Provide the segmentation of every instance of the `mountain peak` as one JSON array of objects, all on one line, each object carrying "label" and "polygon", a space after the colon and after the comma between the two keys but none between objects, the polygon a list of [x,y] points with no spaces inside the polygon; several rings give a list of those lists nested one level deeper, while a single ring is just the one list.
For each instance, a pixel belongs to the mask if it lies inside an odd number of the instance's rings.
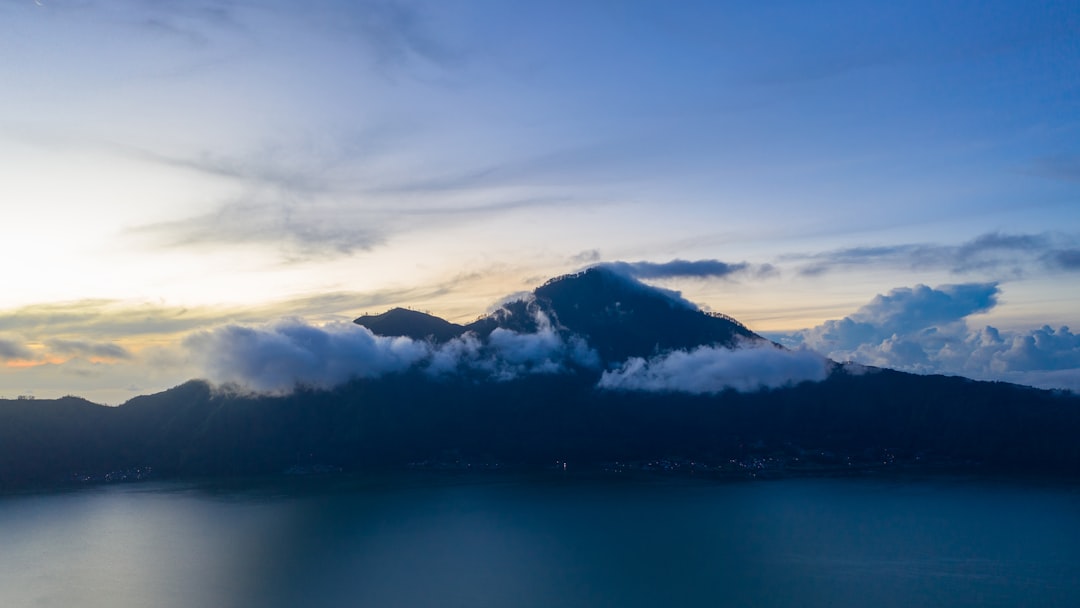
[{"label": "mountain peak", "polygon": [[598,266],[580,272],[550,280],[535,291],[537,302],[547,310],[559,326],[584,337],[600,354],[606,362],[620,362],[632,356],[648,357],[657,353],[706,345],[733,346],[741,340],[765,340],[741,324],[726,316],[705,313],[675,292],[651,286],[610,268]]},{"label": "mountain peak", "polygon": [[699,310],[696,305],[683,298],[679,292],[645,284],[633,277],[613,267],[605,265],[597,265],[578,272],[560,276],[549,280],[535,291],[537,297],[545,297],[565,291],[572,291],[577,298],[617,301],[621,298],[638,299],[645,298],[665,303],[669,306],[686,308],[690,310]]},{"label": "mountain peak", "polygon": [[699,346],[733,346],[741,340],[761,341],[765,340],[730,317],[703,312],[675,292],[648,285],[608,267],[598,266],[549,280],[534,291],[532,296],[506,303],[498,310],[466,326],[457,325],[418,311],[396,308],[378,315],[365,315],[354,321],[380,336],[400,336],[444,342],[470,331],[483,338],[500,328],[521,333],[533,333],[549,323],[558,332],[582,336],[607,364],[617,364],[631,357],[646,357],[677,349],[692,349]]},{"label": "mountain peak", "polygon": [[386,312],[375,315],[364,315],[354,320],[354,323],[367,328],[376,335],[391,336],[404,336],[419,340],[431,339],[435,342],[444,342],[452,339],[464,333],[464,327],[426,313],[399,307],[395,307]]}]

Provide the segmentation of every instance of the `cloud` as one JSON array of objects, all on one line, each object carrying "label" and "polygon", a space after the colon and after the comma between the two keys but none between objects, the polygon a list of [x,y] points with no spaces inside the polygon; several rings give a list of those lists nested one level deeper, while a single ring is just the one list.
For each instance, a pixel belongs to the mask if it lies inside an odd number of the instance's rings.
[{"label": "cloud", "polygon": [[1044,258],[1048,264],[1065,270],[1074,271],[1080,271],[1080,248],[1066,249],[1048,252]]},{"label": "cloud", "polygon": [[270,326],[260,328],[232,325],[195,333],[184,340],[184,344],[193,354],[214,381],[226,383],[235,383],[259,392],[278,392],[292,390],[297,384],[325,388],[338,385],[356,377],[372,377],[403,370],[426,357],[429,353],[424,343],[405,338],[390,338],[375,336],[365,329],[343,323],[317,327],[295,320],[287,320]]},{"label": "cloud", "polygon": [[[530,210],[582,204],[574,196],[550,195],[522,196],[514,183],[504,186],[475,183],[447,183],[412,172],[402,176],[379,166],[386,160],[377,149],[384,145],[385,135],[356,134],[352,145],[344,140],[321,145],[303,141],[289,141],[237,155],[166,156],[140,149],[122,148],[117,151],[134,158],[229,180],[242,192],[230,195],[208,211],[185,217],[152,222],[127,228],[123,234],[156,248],[267,246],[278,249],[284,261],[300,261],[348,256],[383,245],[394,235]],[[397,179],[407,180],[408,187],[385,185]],[[299,158],[278,150],[302,150]]]},{"label": "cloud", "polygon": [[241,311],[181,307],[144,303],[134,303],[117,300],[97,299],[30,305],[0,312],[0,330],[15,330],[32,338],[44,339],[48,336],[76,335],[93,337],[99,341],[121,336],[139,336],[182,332],[225,321]]},{"label": "cloud", "polygon": [[584,250],[575,255],[571,256],[570,261],[577,264],[583,264],[595,262],[601,260],[601,252],[597,249],[587,249],[589,250]]},{"label": "cloud", "polygon": [[717,393],[729,389],[745,392],[786,387],[806,381],[821,381],[827,377],[831,363],[819,354],[807,349],[787,350],[763,343],[743,346],[735,349],[702,346],[689,351],[679,350],[647,360],[636,357],[631,358],[618,369],[605,371],[598,384],[601,389],[682,392],[696,394]]},{"label": "cloud", "polygon": [[22,344],[12,340],[4,339],[0,339],[0,360],[20,360],[31,359],[33,355],[32,351]]},{"label": "cloud", "polygon": [[531,309],[536,332],[519,332],[500,327],[493,330],[485,340],[479,339],[475,334],[469,333],[432,348],[431,358],[421,366],[425,373],[438,377],[478,373],[498,381],[511,380],[521,375],[563,373],[572,368],[597,368],[600,364],[599,354],[580,336],[560,333],[553,326],[549,318],[540,309]]},{"label": "cloud", "polygon": [[1030,173],[1051,179],[1074,182],[1080,181],[1080,156],[1059,156],[1055,157],[1045,157],[1037,160],[1032,164]]},{"label": "cloud", "polygon": [[739,274],[750,274],[767,275],[772,273],[776,270],[769,264],[759,266],[750,264],[746,262],[728,263],[713,259],[692,261],[677,259],[664,263],[657,263],[644,261],[634,262],[627,262],[617,261],[604,263],[599,265],[619,273],[639,279],[660,279],[682,277],[707,278],[727,278]]},{"label": "cloud", "polygon": [[289,203],[260,203],[244,201],[225,204],[213,212],[184,219],[147,225],[131,230],[131,234],[144,234],[163,239],[166,247],[186,247],[194,245],[227,246],[268,244],[277,246],[285,258],[293,260],[342,256],[371,249],[386,240],[381,228],[366,227],[355,221],[349,213],[313,204]]},{"label": "cloud", "polygon": [[52,339],[45,342],[50,351],[57,354],[82,356],[105,359],[129,359],[133,356],[128,350],[116,344],[110,343],[99,343],[80,340]]},{"label": "cloud", "polygon": [[989,367],[1005,371],[1042,371],[1080,368],[1080,335],[1071,332],[1067,326],[1062,326],[1056,330],[1048,326],[1022,333],[1015,333],[1003,335],[988,325],[980,336],[981,340],[975,346],[972,358],[989,359]]},{"label": "cloud", "polygon": [[304,15],[322,27],[354,37],[360,43],[366,46],[372,59],[379,68],[400,70],[416,63],[423,63],[444,69],[460,64],[464,55],[431,29],[428,16],[410,3],[377,1],[351,3],[350,10],[305,11]]},{"label": "cloud", "polygon": [[780,257],[782,261],[802,262],[798,272],[805,276],[817,276],[843,267],[866,266],[885,266],[924,270],[941,269],[956,274],[964,274],[976,272],[1001,273],[1018,276],[1034,270],[1078,270],[1080,266],[1075,257],[1077,238],[1069,235],[1049,233],[1031,234],[1007,234],[995,232],[984,234],[958,245],[924,244],[905,244],[869,247],[854,247],[809,254],[791,254]]},{"label": "cloud", "polygon": [[878,344],[896,335],[904,336],[932,328],[946,327],[976,313],[988,311],[996,305],[999,289],[996,283],[971,283],[958,285],[946,285],[933,288],[921,284],[911,288],[897,288],[884,295],[880,295],[851,315],[839,320],[830,320],[819,326],[798,333],[799,342],[835,358],[843,360],[851,359],[850,353],[866,344]]},{"label": "cloud", "polygon": [[509,380],[522,375],[565,372],[574,367],[597,367],[600,357],[578,336],[562,336],[543,318],[536,332],[524,334],[498,327],[485,341],[470,333],[440,345],[404,337],[376,336],[367,329],[351,323],[333,323],[318,327],[293,318],[270,325],[253,327],[232,324],[192,334],[184,340],[184,346],[209,379],[217,383],[236,385],[255,392],[278,393],[288,392],[298,386],[329,388],[356,378],[367,378],[414,369],[437,378],[477,375],[497,381]]},{"label": "cloud", "polygon": [[357,291],[330,292],[266,302],[255,306],[183,306],[157,302],[145,302],[109,299],[89,299],[35,304],[0,311],[0,334],[10,333],[35,343],[56,340],[71,342],[106,343],[121,339],[138,339],[148,336],[180,336],[191,331],[228,324],[258,324],[270,319],[300,316],[321,321],[354,319],[357,312],[436,299],[484,278],[483,272],[472,275],[464,274],[448,278],[444,282],[403,288],[391,288],[361,292]]},{"label": "cloud", "polygon": [[918,373],[935,373],[959,375],[986,380],[998,380],[1049,388],[1080,390],[1080,337],[1065,326],[1055,329],[1048,326],[1026,331],[1002,331],[990,325],[975,330],[968,325],[969,316],[990,310],[996,305],[999,291],[996,283],[973,283],[930,288],[923,285],[892,290],[886,295],[880,295],[848,317],[828,321],[816,327],[791,334],[769,336],[785,344],[806,346],[834,359]]},{"label": "cloud", "polygon": [[[318,150],[313,150],[308,142],[302,140],[263,146],[238,155],[204,152],[194,155],[169,154],[149,149],[111,145],[115,152],[140,160],[215,177],[227,178],[253,187],[297,194],[316,194],[328,191],[330,178],[322,164],[335,164],[343,159],[346,137],[342,136]],[[362,136],[352,133],[353,140]],[[302,153],[296,153],[293,149],[301,149]]]}]

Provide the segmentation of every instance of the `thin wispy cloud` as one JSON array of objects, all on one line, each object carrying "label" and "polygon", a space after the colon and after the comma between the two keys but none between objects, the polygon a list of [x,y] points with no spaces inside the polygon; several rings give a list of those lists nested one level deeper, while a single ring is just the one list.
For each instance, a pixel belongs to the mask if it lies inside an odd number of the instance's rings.
[{"label": "thin wispy cloud", "polygon": [[396,235],[437,227],[442,228],[475,220],[489,220],[506,215],[538,208],[548,209],[571,205],[573,200],[541,197],[522,199],[506,199],[485,203],[434,200],[426,205],[409,204],[395,205],[392,200],[366,200],[361,196],[341,194],[314,199],[284,200],[289,197],[269,196],[270,202],[265,202],[258,197],[226,203],[207,213],[181,219],[153,223],[130,228],[123,233],[149,248],[183,248],[195,246],[210,249],[224,249],[247,246],[272,248],[284,262],[300,262],[349,256],[384,245]]},{"label": "thin wispy cloud", "polygon": [[686,260],[676,259],[669,262],[661,263],[643,261],[635,262],[616,261],[603,263],[598,265],[624,275],[639,279],[697,278],[710,279],[726,279],[738,276],[748,276],[757,277],[768,276],[775,273],[776,269],[770,264],[757,265],[746,262],[728,263],[713,259],[705,260]]},{"label": "thin wispy cloud", "polygon": [[1070,182],[1075,182],[1080,181],[1080,156],[1055,156],[1041,158],[1032,163],[1030,170],[1032,174],[1052,179]]},{"label": "thin wispy cloud", "polygon": [[90,358],[122,360],[131,359],[132,355],[126,348],[114,343],[98,343],[82,340],[52,339],[46,341],[45,345],[50,352],[62,355],[92,357]]},{"label": "thin wispy cloud", "polygon": [[1068,263],[1079,239],[1074,235],[1055,233],[1023,234],[1010,234],[995,232],[984,234],[958,245],[924,244],[902,244],[883,246],[853,247],[815,253],[781,255],[780,261],[797,265],[799,274],[806,276],[819,276],[827,273],[858,267],[902,268],[914,270],[944,270],[957,275],[979,272],[1014,277],[1037,271],[1075,269]]},{"label": "thin wispy cloud", "polygon": [[23,344],[17,341],[8,339],[0,339],[0,360],[12,360],[29,359],[33,357],[32,351]]},{"label": "thin wispy cloud", "polygon": [[366,311],[383,309],[393,306],[428,301],[448,294],[472,281],[483,279],[483,274],[453,276],[444,282],[396,289],[386,288],[367,291],[336,291],[265,302],[254,305],[200,306],[171,305],[164,303],[98,299],[78,300],[35,305],[0,311],[0,332],[10,332],[46,343],[50,341],[73,348],[78,345],[105,344],[122,337],[138,337],[153,336],[176,337],[191,331],[231,323],[264,323],[269,319],[298,316],[316,319],[338,318],[351,319]]},{"label": "thin wispy cloud", "polygon": [[375,65],[385,72],[392,70],[396,72],[419,63],[427,64],[444,70],[459,66],[465,59],[464,53],[430,27],[428,15],[416,4],[400,1],[365,0],[355,3],[347,10],[341,10],[332,4],[316,4],[304,13],[306,18],[319,27],[353,39],[367,51]]},{"label": "thin wispy cloud", "polygon": [[14,331],[46,341],[52,336],[81,336],[87,341],[109,340],[124,336],[142,336],[175,334],[195,329],[208,323],[225,322],[239,311],[208,308],[195,308],[99,299],[33,305],[0,312],[0,331]]},{"label": "thin wispy cloud", "polygon": [[387,236],[377,228],[367,227],[378,222],[357,221],[355,214],[340,214],[337,208],[313,204],[296,203],[264,204],[245,201],[223,205],[213,212],[180,220],[164,222],[142,226],[129,231],[130,235],[151,237],[161,246],[170,247],[202,246],[216,248],[257,245],[274,247],[285,260],[307,260],[351,255],[359,251],[366,251],[385,242]]}]

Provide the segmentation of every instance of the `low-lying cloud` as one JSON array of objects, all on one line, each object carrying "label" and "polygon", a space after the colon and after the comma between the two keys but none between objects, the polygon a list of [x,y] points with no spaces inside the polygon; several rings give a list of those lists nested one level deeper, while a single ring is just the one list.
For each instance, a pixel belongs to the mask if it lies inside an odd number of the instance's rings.
[{"label": "low-lying cloud", "polygon": [[744,345],[734,349],[704,346],[689,350],[678,350],[646,360],[638,357],[631,358],[618,369],[605,371],[597,386],[607,389],[667,392],[683,392],[695,394],[718,393],[728,389],[746,392],[787,387],[806,381],[822,381],[828,376],[831,363],[824,357],[806,348],[790,350],[780,348],[768,343]]},{"label": "low-lying cloud", "polygon": [[1056,329],[1048,326],[1026,331],[1004,331],[989,325],[978,328],[969,327],[968,320],[971,315],[989,311],[996,305],[999,289],[996,283],[973,283],[932,288],[923,285],[892,290],[887,295],[880,295],[851,315],[838,320],[830,320],[816,327],[791,334],[771,336],[783,344],[807,346],[839,361],[848,361],[918,373],[934,373],[962,375],[978,379],[1007,381],[1047,388],[1064,388],[1080,391],[1080,336],[1065,326]]},{"label": "low-lying cloud", "polygon": [[342,322],[317,328],[297,320],[288,320],[266,327],[253,327],[229,325],[189,336],[183,344],[198,358],[212,380],[225,383],[234,383],[256,391],[274,392],[290,390],[298,385],[329,388],[355,377],[372,377],[405,369],[428,355],[423,343],[406,338],[388,338],[375,336],[369,331]]},{"label": "low-lying cloud", "polygon": [[484,340],[471,333],[439,345],[406,337],[377,336],[366,328],[348,322],[316,326],[293,319],[261,327],[229,325],[191,335],[183,343],[210,380],[222,384],[236,385],[255,392],[272,393],[288,392],[299,386],[329,388],[357,378],[371,378],[415,368],[433,377],[448,377],[472,373],[499,382],[530,374],[559,373],[574,367],[597,367],[600,358],[579,336],[564,337],[546,323],[535,333],[520,333],[498,327]]}]

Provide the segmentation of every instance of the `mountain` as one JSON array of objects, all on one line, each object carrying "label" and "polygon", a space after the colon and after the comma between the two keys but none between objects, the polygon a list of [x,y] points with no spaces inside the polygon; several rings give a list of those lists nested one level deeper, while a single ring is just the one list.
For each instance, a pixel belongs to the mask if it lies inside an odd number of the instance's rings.
[{"label": "mountain", "polygon": [[459,336],[466,331],[465,327],[451,323],[429,314],[402,308],[394,308],[384,313],[376,315],[365,315],[355,319],[354,323],[369,329],[376,335],[393,336],[402,336],[420,340],[428,339],[441,343]]},{"label": "mountain", "polygon": [[470,331],[483,339],[498,328],[524,333],[537,332],[545,321],[564,334],[581,336],[597,352],[605,363],[618,363],[633,356],[646,357],[677,349],[689,349],[703,345],[733,346],[741,340],[765,342],[764,339],[730,317],[703,312],[675,294],[651,287],[604,267],[594,267],[581,272],[552,279],[535,290],[529,298],[508,302],[494,312],[462,327],[427,314],[396,308],[380,315],[364,316],[354,321],[377,335],[400,336],[444,342]]},{"label": "mountain", "polygon": [[[604,377],[644,370],[648,380],[667,370],[657,362],[698,362],[682,369],[690,383],[717,372],[716,358],[700,364],[691,353],[720,357],[746,356],[755,365],[776,353],[797,355],[774,346],[732,319],[702,312],[675,294],[647,286],[609,270],[595,269],[555,279],[469,325],[456,325],[417,311],[400,309],[356,319],[374,333],[428,341],[432,360],[381,376],[360,377],[326,390],[302,387],[283,395],[259,395],[218,389],[197,380],[111,408],[76,398],[53,400],[0,400],[0,490],[34,484],[141,479],[149,475],[162,477],[242,475],[412,466],[442,468],[551,467],[555,462],[596,469],[686,470],[711,474],[751,476],[849,471],[976,469],[983,472],[1078,476],[1080,465],[1080,396],[995,382],[978,382],[958,377],[926,376],[827,362],[822,378],[777,384],[774,389],[724,387],[698,391],[680,385],[605,384]],[[463,357],[457,367],[432,363],[453,354]],[[587,348],[600,364],[572,356]]]}]

